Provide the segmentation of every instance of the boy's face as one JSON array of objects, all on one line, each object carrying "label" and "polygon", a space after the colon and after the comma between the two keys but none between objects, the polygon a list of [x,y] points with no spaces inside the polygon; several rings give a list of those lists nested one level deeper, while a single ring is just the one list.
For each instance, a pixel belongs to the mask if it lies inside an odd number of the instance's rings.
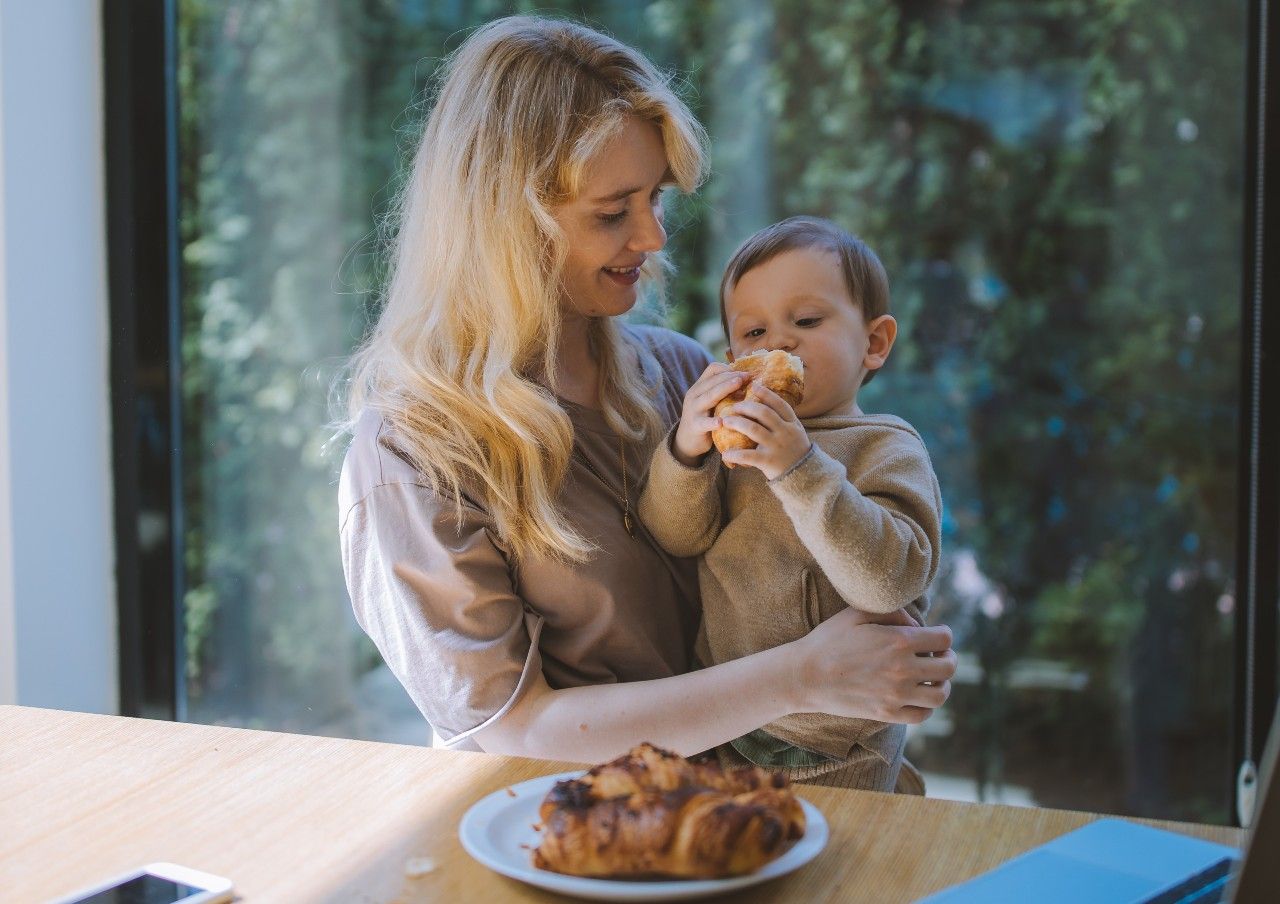
[{"label": "boy's face", "polygon": [[869,367],[879,367],[884,361],[870,350],[872,326],[865,322],[860,306],[849,295],[836,254],[821,248],[791,249],[748,271],[725,295],[725,312],[729,332],[730,360],[761,350],[784,350],[801,358],[805,366],[804,399],[795,411],[800,418],[818,415],[850,415],[856,413],[856,394]]}]

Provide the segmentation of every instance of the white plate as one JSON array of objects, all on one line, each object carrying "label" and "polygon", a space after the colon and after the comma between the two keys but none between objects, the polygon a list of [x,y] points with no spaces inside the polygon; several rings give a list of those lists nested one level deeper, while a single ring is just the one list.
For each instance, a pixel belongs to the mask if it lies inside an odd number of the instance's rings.
[{"label": "white plate", "polygon": [[572,772],[533,779],[496,791],[474,804],[464,815],[459,826],[461,844],[472,857],[500,874],[562,894],[599,900],[622,901],[684,900],[721,894],[761,883],[791,872],[812,860],[826,845],[829,835],[828,825],[819,810],[807,801],[801,799],[807,825],[803,838],[780,857],[750,875],[722,879],[662,881],[639,881],[581,878],[538,869],[531,864],[532,851],[540,842],[539,833],[532,828],[539,820],[538,810],[543,799],[556,781],[580,777],[583,772]]}]

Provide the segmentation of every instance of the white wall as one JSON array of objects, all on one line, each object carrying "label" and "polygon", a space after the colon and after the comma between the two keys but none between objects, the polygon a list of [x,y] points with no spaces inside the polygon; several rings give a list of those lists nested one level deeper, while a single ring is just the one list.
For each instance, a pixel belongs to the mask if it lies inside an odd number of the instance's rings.
[{"label": "white wall", "polygon": [[97,712],[118,711],[114,555],[112,530],[105,236],[101,26],[98,0],[0,0],[0,421],[0,702]]},{"label": "white wall", "polygon": [[[0,115],[0,704],[16,702],[17,696],[17,674],[13,592],[10,476],[8,446],[9,431],[6,375],[8,371],[7,338],[7,299],[5,274],[4,161],[4,142],[3,117]],[[0,49],[3,49],[3,15],[0,13]],[[3,72],[0,70],[0,97],[3,92]]]}]

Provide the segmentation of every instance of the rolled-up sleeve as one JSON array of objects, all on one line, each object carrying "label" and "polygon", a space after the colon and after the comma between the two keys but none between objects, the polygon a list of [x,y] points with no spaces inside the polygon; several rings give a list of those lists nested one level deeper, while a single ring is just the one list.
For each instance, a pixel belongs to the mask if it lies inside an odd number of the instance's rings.
[{"label": "rolled-up sleeve", "polygon": [[454,747],[507,713],[542,666],[537,643],[543,620],[515,592],[508,559],[493,541],[484,513],[465,505],[460,526],[453,506],[428,487],[403,482],[378,485],[351,507],[342,520],[340,531],[344,569],[356,619],[378,648],[385,661],[445,745]]}]

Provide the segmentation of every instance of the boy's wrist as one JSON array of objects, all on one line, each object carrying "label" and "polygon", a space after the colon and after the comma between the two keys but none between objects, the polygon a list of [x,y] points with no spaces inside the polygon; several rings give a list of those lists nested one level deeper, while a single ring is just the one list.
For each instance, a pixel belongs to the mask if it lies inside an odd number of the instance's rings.
[{"label": "boy's wrist", "polygon": [[678,430],[673,433],[669,449],[673,458],[680,464],[686,468],[695,469],[700,468],[706,456],[709,452],[709,448],[698,455],[690,456],[681,449]]},{"label": "boy's wrist", "polygon": [[678,449],[673,449],[673,456],[677,462],[687,468],[694,469],[698,469],[705,458],[706,452],[702,455],[694,457],[689,457],[685,455]]}]

